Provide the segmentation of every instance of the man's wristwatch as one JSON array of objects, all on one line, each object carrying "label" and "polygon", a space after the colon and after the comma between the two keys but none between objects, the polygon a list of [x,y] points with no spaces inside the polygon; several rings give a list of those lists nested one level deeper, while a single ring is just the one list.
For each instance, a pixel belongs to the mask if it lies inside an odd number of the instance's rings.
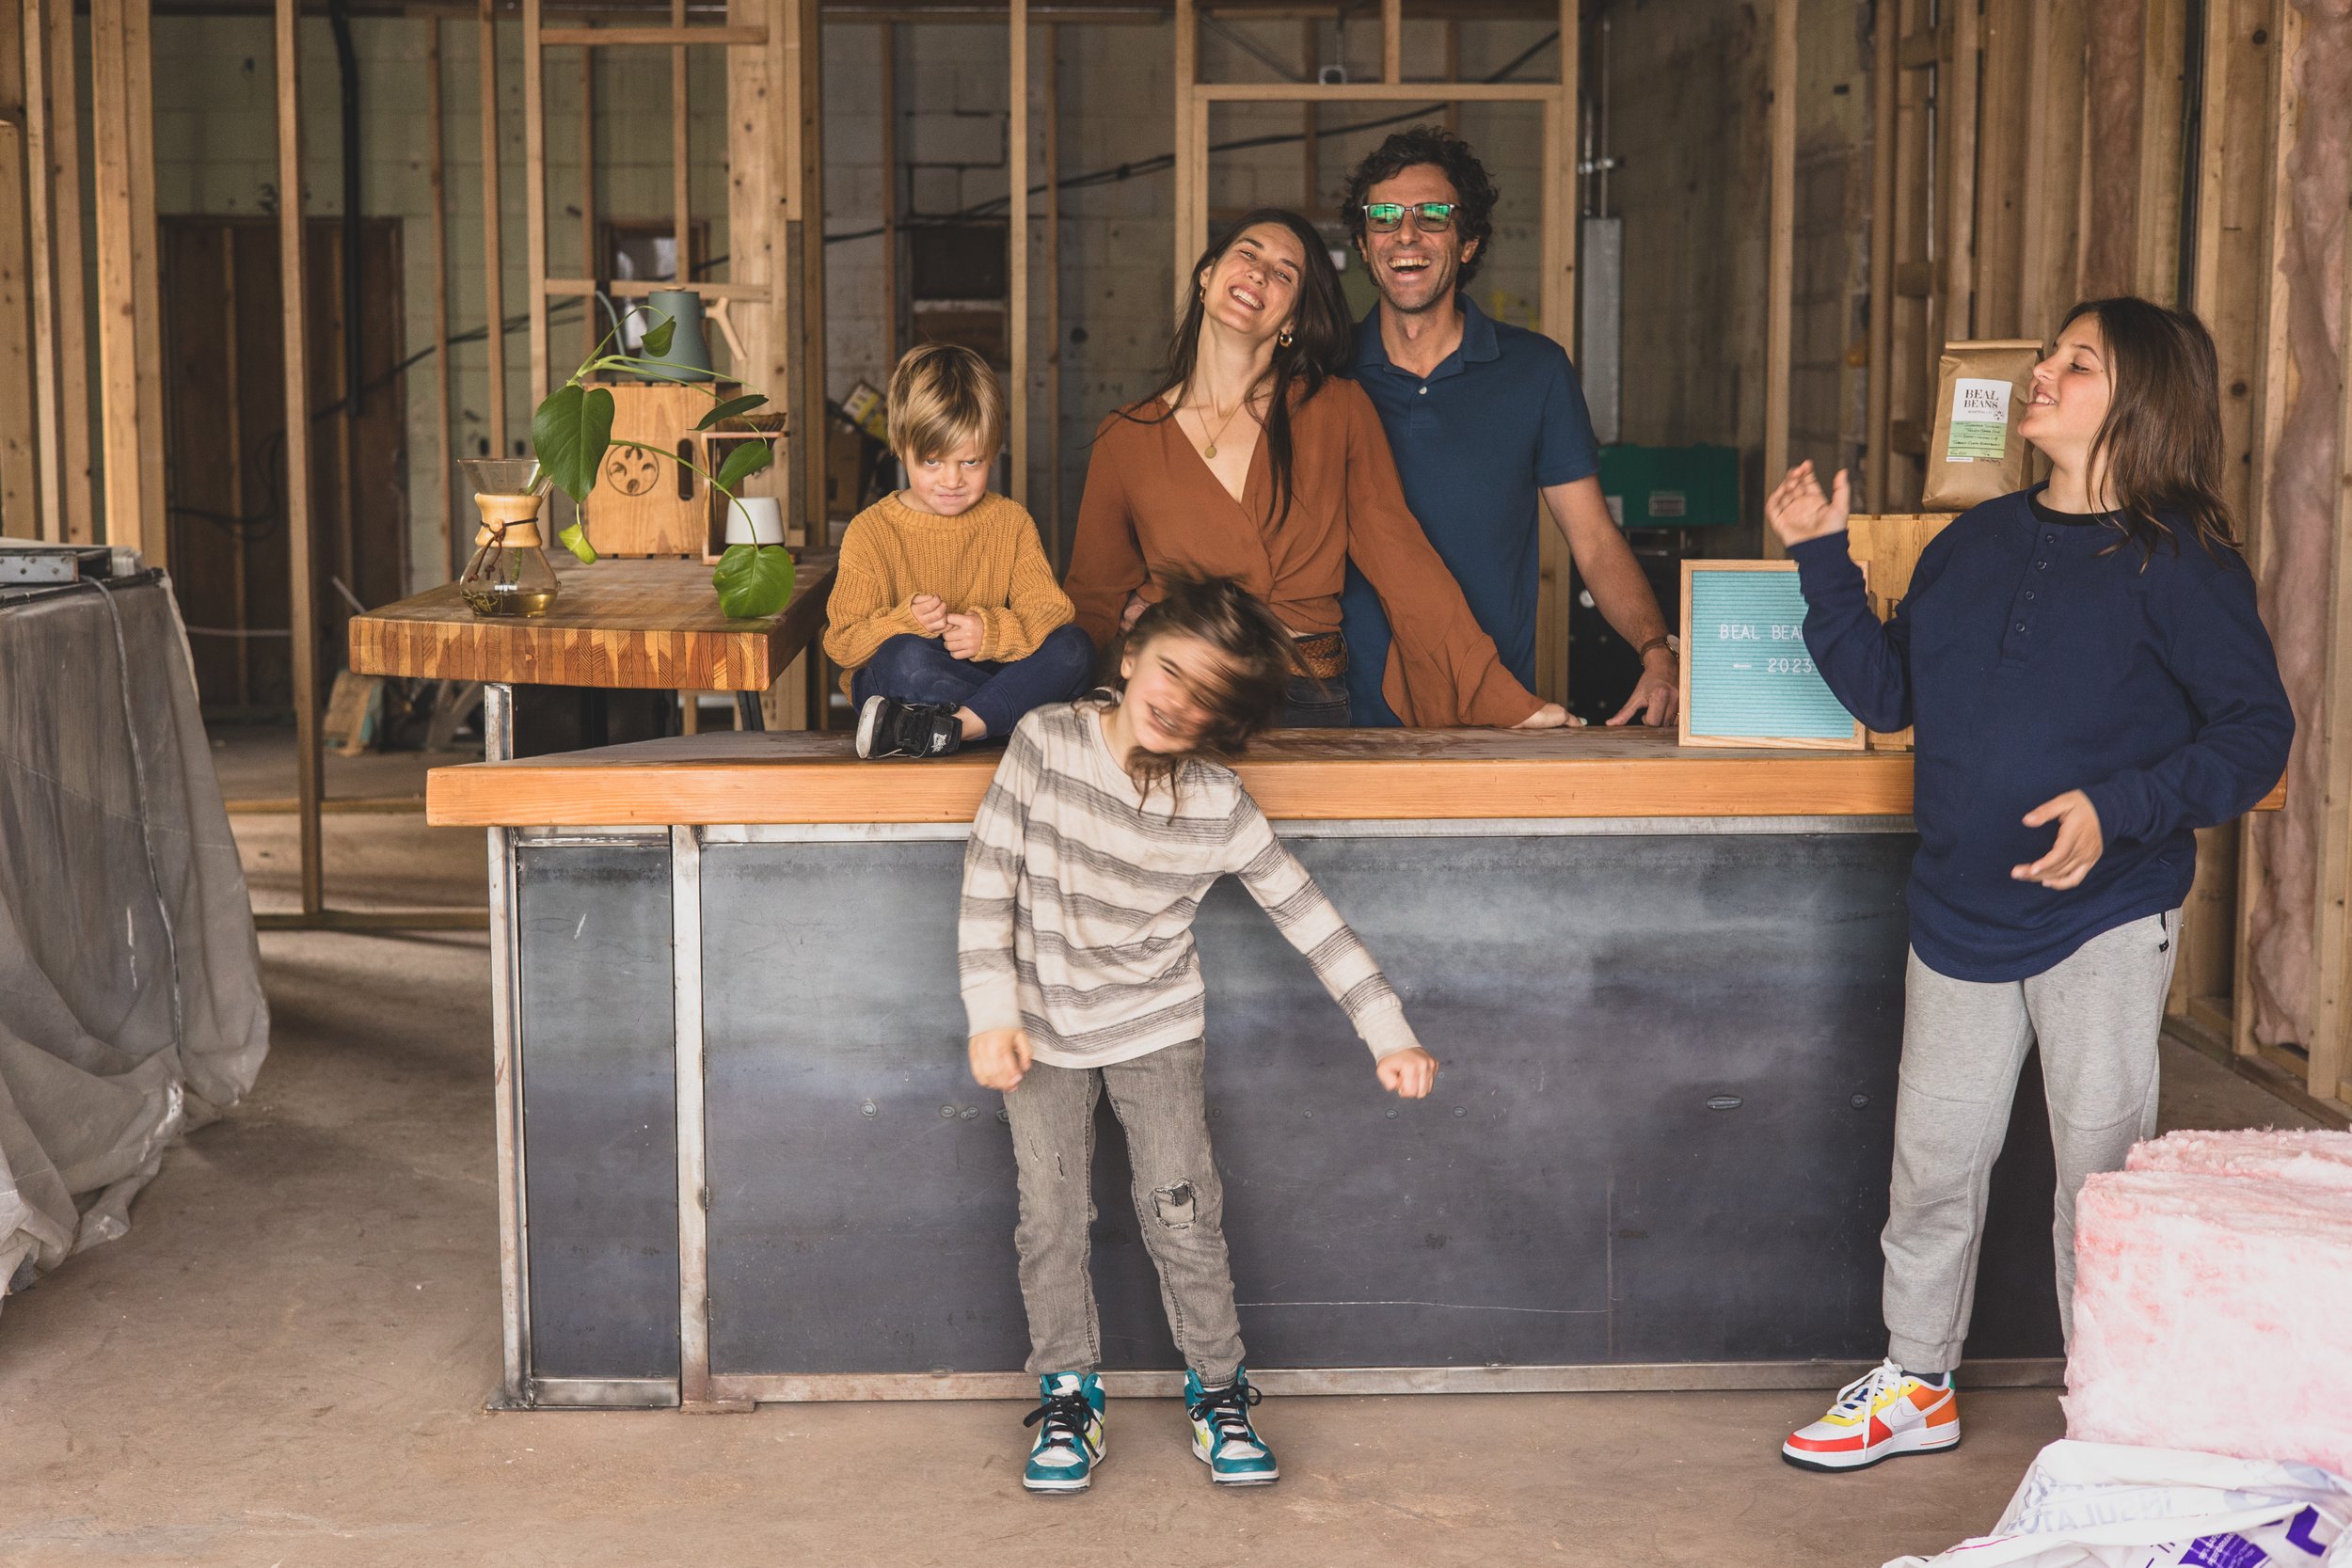
[{"label": "man's wristwatch", "polygon": [[1680,650],[1680,638],[1677,635],[1668,633],[1655,636],[1645,641],[1637,650],[1637,657],[1645,659],[1648,653],[1659,648],[1664,648],[1678,657]]}]

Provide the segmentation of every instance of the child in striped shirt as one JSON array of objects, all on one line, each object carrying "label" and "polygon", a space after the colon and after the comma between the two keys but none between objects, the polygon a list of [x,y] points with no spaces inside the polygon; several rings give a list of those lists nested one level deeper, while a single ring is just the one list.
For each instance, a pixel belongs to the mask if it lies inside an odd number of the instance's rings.
[{"label": "child in striped shirt", "polygon": [[1083,1491],[1103,1456],[1104,1398],[1098,1383],[1099,1332],[1089,1269],[1090,1132],[1097,1097],[1107,1093],[1130,1145],[1141,1232],[1159,1274],[1177,1348],[1185,1360],[1194,1451],[1219,1484],[1271,1483],[1279,1469],[1248,1415],[1260,1394],[1248,1381],[1221,1222],[1222,1191],[1208,1140],[1203,1088],[1204,994],[1191,928],[1200,901],[1221,874],[1236,875],[1343,1007],[1373,1053],[1382,1086],[1409,1099],[1429,1094],[1438,1064],[1420,1047],[1385,974],[1220,759],[1236,754],[1279,714],[1294,662],[1289,632],[1236,581],[1174,581],[1128,633],[1118,667],[1119,695],[1038,708],[1019,723],[974,824],[964,867],[958,945],[974,1078],[1004,1093],[1020,1177],[1019,1270],[1041,1399],[1024,1486],[1044,1493]]}]

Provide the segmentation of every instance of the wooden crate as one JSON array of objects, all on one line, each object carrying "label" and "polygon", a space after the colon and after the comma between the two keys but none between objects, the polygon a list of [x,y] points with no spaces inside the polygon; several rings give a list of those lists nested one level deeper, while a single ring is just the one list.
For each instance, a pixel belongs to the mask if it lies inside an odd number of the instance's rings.
[{"label": "wooden crate", "polygon": [[[1848,529],[1849,553],[1864,570],[1870,606],[1883,623],[1908,592],[1911,578],[1922,549],[1958,513],[1928,514],[1855,515],[1849,517]],[[1867,732],[1867,744],[1877,750],[1910,750],[1913,736],[1909,728],[1895,733]]]},{"label": "wooden crate", "polygon": [[[587,537],[600,555],[630,558],[707,556],[712,548],[717,510],[710,487],[693,470],[646,451],[616,444],[608,451],[585,506]],[[607,388],[615,400],[613,437],[644,442],[714,471],[706,458],[707,441],[693,427],[713,405],[712,389],[723,399],[740,391],[735,384],[724,381],[698,386],[649,383],[616,384]]]}]

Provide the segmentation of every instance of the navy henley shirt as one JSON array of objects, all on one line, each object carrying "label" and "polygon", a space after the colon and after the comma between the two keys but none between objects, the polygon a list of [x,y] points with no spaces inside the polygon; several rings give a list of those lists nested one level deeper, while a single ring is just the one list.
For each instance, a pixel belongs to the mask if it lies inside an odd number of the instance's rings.
[{"label": "navy henley shirt", "polygon": [[[1535,689],[1534,644],[1540,569],[1541,489],[1597,474],[1599,455],[1583,394],[1565,351],[1550,338],[1491,319],[1466,294],[1457,295],[1463,317],[1462,342],[1424,378],[1395,366],[1385,350],[1376,306],[1359,326],[1353,373],[1378,411],[1401,476],[1406,501],[1459,586],[1474,619],[1495,642],[1502,665],[1529,690]],[[1380,691],[1391,636],[1378,595],[1350,563],[1342,598],[1343,628],[1350,654],[1348,687],[1357,726],[1398,724]]]},{"label": "navy henley shirt", "polygon": [[[1920,838],[1908,891],[1912,947],[1932,971],[1968,982],[2011,982],[2048,971],[2097,934],[2183,904],[2194,879],[2195,832],[2248,812],[2283,775],[2295,724],[2248,569],[2233,550],[2212,555],[2192,539],[2147,557],[2109,521],[2048,512],[2035,488],[1981,504],[1955,519],[1923,550],[1905,597],[1883,626],[1872,613],[1842,531],[1792,546],[1808,609],[1804,639],[1831,690],[1858,720],[1882,732],[1915,726],[1915,816]],[[2020,819],[2045,800],[2081,788],[2097,810],[2105,850],[2082,884],[2062,892],[2011,878],[2011,868],[2040,859],[2056,840],[2055,825],[2027,830]]]}]

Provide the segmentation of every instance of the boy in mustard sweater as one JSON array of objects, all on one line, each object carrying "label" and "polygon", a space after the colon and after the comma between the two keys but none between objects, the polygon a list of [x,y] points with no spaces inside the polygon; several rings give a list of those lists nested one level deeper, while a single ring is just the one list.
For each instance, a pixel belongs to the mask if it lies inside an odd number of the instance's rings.
[{"label": "boy in mustard sweater", "polygon": [[1072,700],[1084,689],[1095,654],[1042,551],[1034,521],[1023,506],[986,488],[1006,424],[1004,398],[994,374],[976,352],[958,346],[932,343],[910,351],[894,371],[886,404],[891,443],[907,470],[908,486],[859,514],[846,532],[830,602],[824,650],[845,672],[845,684],[859,713],[856,746],[861,758],[944,756],[984,737],[1004,738],[1031,708]]}]

